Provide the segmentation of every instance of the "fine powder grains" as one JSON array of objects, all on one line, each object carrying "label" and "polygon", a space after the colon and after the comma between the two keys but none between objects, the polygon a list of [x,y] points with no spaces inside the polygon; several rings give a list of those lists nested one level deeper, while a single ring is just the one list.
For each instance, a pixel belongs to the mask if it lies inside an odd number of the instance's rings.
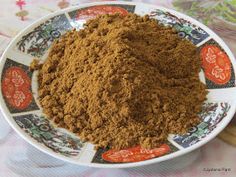
[{"label": "fine powder grains", "polygon": [[153,148],[165,142],[169,133],[183,134],[191,127],[199,123],[199,119],[197,115],[201,110],[201,106],[205,100],[207,92],[203,83],[199,81],[200,61],[196,48],[191,42],[179,38],[176,31],[169,27],[165,27],[147,16],[141,17],[134,14],[123,16],[116,14],[114,15],[103,15],[87,22],[82,30],[78,31],[74,30],[68,32],[54,43],[46,60],[39,68],[36,62],[32,62],[32,69],[39,69],[38,81],[39,85],[39,100],[44,112],[48,118],[53,120],[56,125],[68,129],[76,134],[82,139],[93,143],[98,147],[108,147],[118,149],[140,145],[145,148]]}]

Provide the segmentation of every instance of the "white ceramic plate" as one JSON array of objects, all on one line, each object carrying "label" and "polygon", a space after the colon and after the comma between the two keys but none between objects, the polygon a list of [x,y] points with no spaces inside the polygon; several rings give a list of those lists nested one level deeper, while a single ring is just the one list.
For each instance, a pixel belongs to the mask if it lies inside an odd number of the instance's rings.
[{"label": "white ceramic plate", "polygon": [[[56,12],[41,19],[34,23],[18,34],[8,47],[2,57],[0,65],[1,79],[0,106],[3,113],[6,119],[10,124],[24,139],[37,148],[48,154],[60,159],[77,164],[95,167],[118,168],[131,167],[150,164],[168,160],[187,153],[201,146],[209,141],[213,138],[229,123],[235,112],[236,105],[234,100],[236,96],[235,79],[235,60],[230,50],[220,38],[207,27],[195,20],[185,15],[172,10],[156,6],[141,3],[127,2],[100,2],[96,3],[90,3]],[[100,14],[117,12],[124,14],[129,12],[141,15],[148,14],[165,25],[173,26],[177,30],[180,37],[188,39],[198,47],[199,55],[202,62],[202,70],[200,74],[201,80],[206,83],[209,92],[207,101],[203,106],[203,111],[199,115],[202,121],[198,126],[194,127],[185,135],[170,135],[167,142],[157,148],[150,150],[141,149],[139,146],[127,149],[116,151],[109,149],[101,149],[95,151],[92,144],[82,142],[79,138],[65,130],[55,127],[45,118],[37,101],[37,75],[29,70],[29,65],[35,57],[44,60],[47,56],[48,50],[53,41],[61,36],[65,32],[74,28],[80,29],[86,20]]]}]

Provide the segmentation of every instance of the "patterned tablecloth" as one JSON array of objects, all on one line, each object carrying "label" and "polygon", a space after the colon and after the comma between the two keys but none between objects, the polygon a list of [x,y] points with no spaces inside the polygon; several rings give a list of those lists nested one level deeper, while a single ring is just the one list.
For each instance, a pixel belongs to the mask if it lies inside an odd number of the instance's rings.
[{"label": "patterned tablecloth", "polygon": [[[213,140],[209,143],[202,147],[200,151],[195,152],[190,156],[186,156],[180,159],[182,161],[180,167],[176,166],[176,161],[168,162],[163,166],[157,164],[150,166],[131,169],[99,169],[82,167],[66,163],[52,158],[40,152],[29,145],[16,134],[8,125],[0,113],[0,177],[17,177],[21,176],[26,177],[47,177],[51,176],[64,177],[124,177],[162,177],[166,176],[177,177],[193,177],[210,176],[215,177],[219,176],[236,177],[236,162],[235,164],[236,153],[235,148],[218,139]],[[236,54],[236,0],[165,0],[137,0],[135,1],[155,4],[178,10],[196,18],[204,23],[220,35],[229,46],[234,54]],[[60,9],[76,5],[87,2],[95,2],[87,0],[0,0],[0,56],[12,38],[21,30],[39,18]],[[188,161],[193,161],[193,164],[182,163]]]}]

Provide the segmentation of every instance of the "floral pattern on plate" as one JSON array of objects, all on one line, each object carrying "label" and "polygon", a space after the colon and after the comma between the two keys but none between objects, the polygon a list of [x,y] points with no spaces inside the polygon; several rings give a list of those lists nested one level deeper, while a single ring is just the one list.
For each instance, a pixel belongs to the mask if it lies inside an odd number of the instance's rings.
[{"label": "floral pattern on plate", "polygon": [[1,86],[3,96],[6,102],[5,102],[8,108],[11,113],[16,113],[30,111],[35,110],[39,110],[39,108],[34,100],[31,88],[31,84],[32,72],[30,71],[28,66],[21,64],[9,59],[7,59],[2,73]]},{"label": "floral pattern on plate", "polygon": [[165,25],[171,26],[175,28],[178,32],[179,37],[188,39],[189,40],[195,45],[201,42],[208,37],[209,37],[209,34],[201,28],[186,20],[182,18],[180,18],[174,15],[169,12],[166,12],[162,10],[158,9],[155,10],[150,12],[150,16],[156,19],[161,23]]},{"label": "floral pattern on plate", "polygon": [[187,134],[183,135],[175,135],[173,138],[174,141],[183,147],[186,148],[195,144],[200,141],[213,131],[223,118],[227,116],[227,113],[231,107],[229,103],[208,103],[204,104],[202,112],[199,115],[200,117],[203,121],[195,127],[192,127]]},{"label": "floral pattern on plate", "polygon": [[230,60],[228,56],[218,43],[212,39],[211,39],[203,45],[199,47],[200,54],[200,58],[202,63],[202,67],[204,71],[206,80],[206,84],[208,89],[222,88],[235,87],[235,74]]},{"label": "floral pattern on plate", "polygon": [[16,122],[20,128],[21,128],[34,139],[43,144],[54,151],[55,152],[59,153],[65,156],[77,156],[80,152],[84,144],[80,139],[69,134],[64,132],[63,130],[58,128],[54,128],[54,127],[45,117],[36,115],[37,114],[27,114],[29,115],[25,115],[15,116],[13,117]]},{"label": "floral pattern on plate", "polygon": [[107,148],[105,149],[99,149],[94,156],[92,162],[95,163],[122,163],[135,162],[142,161],[150,159],[155,158],[171,153],[178,151],[178,149],[170,143],[168,142],[167,142],[159,147],[152,149],[146,149],[142,148],[139,146],[128,148],[120,150],[115,150]]},{"label": "floral pattern on plate", "polygon": [[86,20],[96,17],[97,15],[106,14],[110,14],[119,13],[123,15],[125,15],[129,13],[134,13],[135,7],[134,5],[115,4],[110,4],[108,5],[100,5],[87,7],[79,9],[76,10],[68,13],[70,17],[72,20],[71,25],[76,28],[79,29],[83,27],[83,23],[85,19]]},{"label": "floral pattern on plate", "polygon": [[72,28],[68,20],[64,14],[53,17],[44,22],[40,25],[36,27],[31,31],[22,37],[17,43],[17,49],[22,52],[30,55],[36,57],[42,57],[50,46],[50,45],[54,40],[58,38],[64,33],[68,30]]}]

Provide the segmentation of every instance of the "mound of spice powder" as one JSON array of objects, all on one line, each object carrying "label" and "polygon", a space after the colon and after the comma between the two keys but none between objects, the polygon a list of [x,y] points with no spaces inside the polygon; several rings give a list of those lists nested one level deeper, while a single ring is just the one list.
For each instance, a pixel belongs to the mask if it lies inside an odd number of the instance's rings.
[{"label": "mound of spice powder", "polygon": [[191,42],[179,38],[176,31],[171,28],[160,25],[155,19],[151,19],[147,16],[141,17],[134,14],[124,16],[117,14],[113,15],[103,15],[87,22],[82,30],[78,31],[74,30],[68,32],[54,43],[46,60],[40,67],[33,61],[31,69],[38,68],[39,98],[44,113],[59,126],[68,129],[78,135],[81,139],[93,143],[98,147],[107,147],[118,149],[140,145],[145,148],[154,148],[167,140],[168,133],[183,134],[191,127],[199,123],[199,119],[197,115],[201,110],[201,106],[205,100],[207,92],[203,83],[199,81],[200,61],[196,48]]}]

